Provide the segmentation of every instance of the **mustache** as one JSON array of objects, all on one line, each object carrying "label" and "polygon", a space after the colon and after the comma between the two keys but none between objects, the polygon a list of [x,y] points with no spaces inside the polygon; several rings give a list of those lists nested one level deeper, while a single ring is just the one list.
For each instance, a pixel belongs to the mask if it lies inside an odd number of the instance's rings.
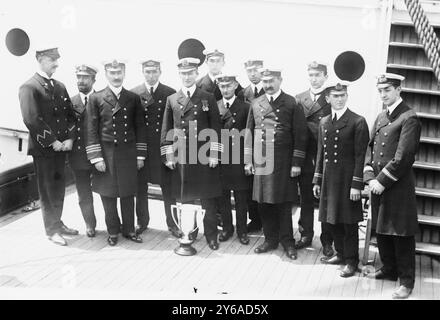
[{"label": "mustache", "polygon": [[274,90],[274,87],[270,86],[265,88],[266,92],[268,90]]}]

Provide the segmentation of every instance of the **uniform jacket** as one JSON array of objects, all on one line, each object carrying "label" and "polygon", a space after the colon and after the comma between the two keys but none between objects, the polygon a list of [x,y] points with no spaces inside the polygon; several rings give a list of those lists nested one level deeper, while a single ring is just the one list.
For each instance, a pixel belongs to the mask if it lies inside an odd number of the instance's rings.
[{"label": "uniform jacket", "polygon": [[255,96],[255,93],[250,84],[249,86],[248,86],[239,92],[238,97],[245,101],[245,102],[250,103],[256,98],[257,98],[265,93],[264,89],[262,87],[257,96]]},{"label": "uniform jacket", "polygon": [[77,138],[74,142],[72,149],[68,154],[69,164],[73,170],[84,170],[91,169],[91,165],[87,158],[86,149],[86,133],[87,131],[85,119],[86,117],[86,107],[83,103],[79,93],[71,98],[73,109],[75,114],[76,122]]},{"label": "uniform jacket", "polygon": [[395,109],[392,114],[388,116],[386,111],[380,113],[375,122],[371,132],[371,137],[366,158],[366,166],[364,170],[364,178],[366,182],[375,178],[385,187],[385,191],[380,196],[372,195],[372,202],[373,224],[377,221],[376,232],[383,234],[405,236],[412,236],[418,231],[417,212],[415,189],[415,181],[412,166],[415,160],[415,156],[418,150],[421,131],[421,125],[416,113],[403,101]]},{"label": "uniform jacket", "polygon": [[[163,162],[171,160],[175,161],[180,165],[172,173],[172,196],[185,202],[197,199],[207,199],[216,197],[221,195],[221,188],[219,167],[210,168],[207,162],[203,164],[198,156],[199,152],[210,157],[219,159],[222,146],[220,141],[221,121],[216,101],[213,95],[197,88],[190,99],[180,90],[167,98],[161,134],[161,153]],[[205,129],[212,129],[217,136],[215,140],[207,142],[205,137],[199,139],[199,133]],[[183,142],[180,149],[172,142],[177,139]]]},{"label": "uniform jacket", "polygon": [[175,90],[161,83],[159,83],[152,96],[144,83],[130,90],[140,96],[142,105],[144,109],[145,115],[144,123],[146,128],[146,143],[148,147],[148,151],[145,169],[148,173],[148,182],[155,184],[162,184],[162,173],[167,171],[162,168],[164,164],[162,162],[160,152],[160,138],[164,111],[167,97],[176,92]]},{"label": "uniform jacket", "polygon": [[64,84],[54,79],[53,80],[53,89],[48,80],[36,73],[35,75],[22,85],[19,89],[19,100],[24,123],[29,131],[28,154],[34,156],[53,156],[58,154],[50,145],[57,140],[61,142],[67,139],[76,139],[75,117],[70,99]]},{"label": "uniform jacket", "polygon": [[[302,166],[305,158],[305,150],[307,139],[307,128],[303,110],[296,103],[294,97],[282,92],[271,106],[266,95],[262,95],[251,103],[247,124],[248,131],[245,140],[245,163],[253,163],[256,170],[253,183],[253,200],[262,203],[273,203],[293,202],[297,200],[297,178],[290,178],[291,166]],[[260,155],[266,156],[266,162]]]},{"label": "uniform jacket", "polygon": [[296,96],[297,103],[303,108],[306,119],[307,120],[308,132],[309,133],[308,138],[307,155],[311,156],[314,161],[316,157],[318,138],[318,129],[320,120],[331,113],[331,106],[326,101],[325,97],[325,93],[323,92],[316,101],[313,101],[310,95],[310,89],[301,93]]},{"label": "uniform jacket", "polygon": [[[208,74],[205,75],[205,76],[197,80],[196,85],[199,89],[206,91],[206,92],[214,94],[216,101],[220,100],[222,97],[222,95],[219,88],[217,84],[212,81]],[[236,90],[235,89],[235,93],[237,96],[242,89],[242,88],[240,84],[238,84],[238,86]]]},{"label": "uniform jacket", "polygon": [[146,131],[144,123],[144,112],[139,96],[122,88],[119,100],[113,93],[110,88],[106,88],[91,95],[87,107],[86,121],[87,125],[87,143],[86,150],[88,159],[104,158],[107,168],[104,173],[94,170],[92,185],[94,191],[109,197],[121,197],[135,195],[137,187],[137,157],[146,157],[147,153],[146,136]]},{"label": "uniform jacket", "polygon": [[369,133],[367,123],[363,117],[348,109],[334,124],[331,118],[331,114],[325,117],[320,121],[318,137],[318,151],[314,176],[313,183],[321,186],[321,191],[319,211],[319,221],[334,224],[339,223],[352,224],[363,220],[363,214],[361,201],[354,201],[350,200],[350,188],[362,190],[364,186],[363,179],[363,166],[369,138]]},{"label": "uniform jacket", "polygon": [[250,182],[250,178],[245,175],[244,166],[244,139],[248,114],[250,106],[249,104],[237,98],[233,102],[229,109],[225,106],[223,98],[217,102],[222,122],[222,139],[223,149],[221,165],[221,178],[223,189],[230,190],[245,190],[249,189]]}]

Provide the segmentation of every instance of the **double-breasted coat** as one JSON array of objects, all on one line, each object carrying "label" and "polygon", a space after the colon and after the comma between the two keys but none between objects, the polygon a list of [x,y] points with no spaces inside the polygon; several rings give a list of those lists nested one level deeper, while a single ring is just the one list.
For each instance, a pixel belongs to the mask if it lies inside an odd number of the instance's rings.
[{"label": "double-breasted coat", "polygon": [[353,224],[363,220],[362,201],[354,201],[350,200],[350,189],[363,190],[364,185],[363,180],[363,166],[369,138],[368,126],[365,120],[365,118],[347,109],[341,117],[335,122],[332,121],[331,115],[324,117],[320,122],[318,132],[318,147],[315,172],[313,180],[313,184],[321,186],[321,190],[319,212],[319,221],[334,224]]},{"label": "double-breasted coat", "polygon": [[20,105],[24,123],[29,131],[28,154],[37,157],[48,157],[61,154],[53,150],[51,144],[57,140],[61,142],[67,139],[71,139],[75,140],[77,134],[75,117],[70,98],[64,84],[52,78],[53,86],[47,80],[37,73],[20,87],[19,92]]},{"label": "double-breasted coat", "polygon": [[[155,184],[170,183],[169,169],[165,168],[160,155],[160,140],[163,118],[167,97],[176,92],[175,90],[161,83],[159,83],[152,96],[144,83],[130,90],[140,96],[142,105],[145,111],[145,117],[144,121],[146,129],[146,141],[148,148],[147,158],[144,171],[146,171],[145,178],[145,183],[149,182]],[[163,176],[168,174],[167,178]]]},{"label": "double-breasted coat", "polygon": [[[206,74],[205,76],[197,80],[196,85],[198,88],[209,93],[210,93],[214,94],[216,102],[222,98],[222,95],[218,86],[215,82],[213,82],[209,76],[209,74]],[[238,86],[234,93],[239,96],[240,91],[243,89],[239,83]]]},{"label": "double-breasted coat", "polygon": [[265,93],[264,89],[262,87],[256,96],[255,93],[250,84],[249,86],[248,86],[239,92],[238,97],[245,101],[245,102],[250,103],[256,98],[257,98]]},{"label": "double-breasted coat", "polygon": [[86,133],[87,131],[85,119],[86,117],[86,107],[83,103],[79,94],[77,94],[71,98],[73,109],[75,114],[76,122],[77,137],[73,145],[72,150],[68,153],[68,158],[70,166],[73,170],[87,170],[92,168],[91,164],[87,158],[86,149]]},{"label": "double-breasted coat", "polygon": [[144,122],[144,111],[139,96],[123,88],[118,99],[108,86],[106,88],[91,95],[87,108],[87,156],[90,161],[94,159],[103,158],[107,167],[105,172],[94,171],[92,182],[92,190],[106,197],[123,197],[135,195],[137,190],[137,157],[147,157],[146,132]]},{"label": "double-breasted coat", "polygon": [[222,122],[222,142],[224,149],[222,156],[221,166],[220,166],[222,186],[224,190],[249,190],[250,178],[245,175],[244,166],[244,140],[246,129],[247,118],[249,111],[250,105],[236,97],[229,109],[225,106],[223,98],[217,102]]},{"label": "double-breasted coat", "polygon": [[415,191],[415,180],[412,168],[419,145],[421,130],[421,124],[416,114],[403,100],[389,116],[386,111],[379,114],[371,131],[371,137],[365,163],[364,178],[366,182],[376,178],[385,188],[384,192],[380,195],[371,195],[373,223],[376,227],[376,232],[381,234],[403,236],[412,236],[418,231],[417,210]]},{"label": "double-breasted coat", "polygon": [[[196,87],[193,95],[189,98],[180,90],[167,98],[161,134],[161,154],[163,162],[174,161],[179,165],[172,172],[172,196],[184,203],[198,199],[210,199],[220,196],[222,192],[219,166],[210,169],[208,162],[208,157],[219,159],[219,154],[222,150],[220,134],[222,125],[216,100],[213,95]],[[205,137],[203,133],[212,133],[214,136]]]},{"label": "double-breasted coat", "polygon": [[307,128],[304,113],[293,97],[282,92],[271,105],[266,95],[262,95],[251,103],[247,124],[248,131],[245,138],[245,164],[253,163],[256,170],[253,182],[253,199],[259,203],[267,203],[274,204],[288,202],[296,202],[298,197],[298,179],[290,177],[291,166],[302,166],[304,161],[307,138]]}]

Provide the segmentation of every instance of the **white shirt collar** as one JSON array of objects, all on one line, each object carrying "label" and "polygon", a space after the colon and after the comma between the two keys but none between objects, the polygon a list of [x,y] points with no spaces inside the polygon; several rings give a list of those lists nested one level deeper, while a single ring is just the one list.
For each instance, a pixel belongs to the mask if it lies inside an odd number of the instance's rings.
[{"label": "white shirt collar", "polygon": [[153,86],[149,85],[146,81],[145,84],[146,87],[148,92],[150,93],[150,88],[153,87],[153,93],[155,92],[159,84],[159,81],[157,81]]},{"label": "white shirt collar", "polygon": [[93,88],[88,94],[85,94],[81,92],[79,92],[79,94],[83,104],[85,104],[85,97],[87,97],[88,102],[90,99],[90,95],[94,92]]},{"label": "white shirt collar", "polygon": [[186,98],[187,96],[187,91],[191,92],[190,93],[190,97],[192,97],[196,89],[196,85],[194,83],[194,85],[188,88],[186,87],[182,87],[181,90],[185,96]]},{"label": "white shirt collar", "polygon": [[218,75],[215,75],[215,76],[211,74],[208,72],[208,75],[212,82],[215,84],[216,82],[215,77]]},{"label": "white shirt collar", "polygon": [[119,100],[119,98],[123,87],[122,85],[119,87],[115,87],[109,84],[110,85],[108,85],[111,90],[115,95]]},{"label": "white shirt collar", "polygon": [[263,87],[262,84],[261,80],[259,83],[255,85],[256,84],[251,83],[252,92],[253,90],[254,92],[256,87],[257,89],[257,91],[260,92]]},{"label": "white shirt collar", "polygon": [[281,93],[281,89],[279,90],[275,93],[276,94],[270,95],[266,93],[267,98],[270,102],[271,99],[270,99],[272,96],[274,101],[278,98]]},{"label": "white shirt collar", "polygon": [[37,70],[37,73],[42,77],[49,80],[52,80],[52,77],[50,77],[44,72],[40,70]]},{"label": "white shirt collar", "polygon": [[391,105],[387,107],[387,108],[389,112],[389,114],[393,114],[392,113],[399,104],[403,101],[401,97],[399,97],[398,100]]},{"label": "white shirt collar", "polygon": [[343,109],[337,110],[333,110],[332,108],[331,112],[332,114],[332,118],[333,120],[335,113],[336,115],[337,120],[339,120],[343,115],[346,111],[348,109],[346,105]]},{"label": "white shirt collar", "polygon": [[236,98],[235,94],[233,97],[232,97],[228,100],[224,98],[223,99],[224,105],[226,108],[226,103],[229,103],[230,108],[233,104]]}]

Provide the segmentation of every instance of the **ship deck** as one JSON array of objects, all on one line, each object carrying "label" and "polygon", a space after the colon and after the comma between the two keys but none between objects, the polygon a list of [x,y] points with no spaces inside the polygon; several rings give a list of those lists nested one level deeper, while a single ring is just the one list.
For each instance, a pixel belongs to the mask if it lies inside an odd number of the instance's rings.
[{"label": "ship deck", "polygon": [[[252,251],[263,241],[262,233],[252,234],[249,246],[241,245],[235,236],[227,242],[221,243],[218,251],[210,250],[200,232],[194,246],[198,251],[197,255],[189,257],[178,256],[173,251],[179,242],[166,230],[163,203],[159,200],[150,200],[150,228],[143,234],[143,244],[134,243],[120,237],[117,247],[107,246],[103,209],[99,197],[95,194],[95,207],[98,223],[97,236],[91,239],[86,236],[74,186],[69,186],[66,192],[63,220],[67,226],[80,230],[80,235],[67,237],[68,247],[55,246],[45,237],[40,210],[28,213],[17,210],[0,218],[0,298],[5,299],[65,299],[264,299],[390,299],[392,293],[397,286],[397,282],[372,280],[358,273],[352,278],[344,279],[339,276],[339,266],[325,265],[319,261],[322,254],[319,239],[319,223],[315,222],[315,237],[311,248],[300,250],[296,261],[290,261],[280,247],[271,253],[258,255]],[[438,258],[417,254],[416,285],[410,299],[440,299],[440,262]],[[380,264],[376,247],[370,247],[370,257],[374,266],[362,267],[363,271],[372,269]],[[297,227],[298,212],[294,216],[295,237],[299,237]],[[360,254],[362,255],[364,234],[360,232]]]}]

